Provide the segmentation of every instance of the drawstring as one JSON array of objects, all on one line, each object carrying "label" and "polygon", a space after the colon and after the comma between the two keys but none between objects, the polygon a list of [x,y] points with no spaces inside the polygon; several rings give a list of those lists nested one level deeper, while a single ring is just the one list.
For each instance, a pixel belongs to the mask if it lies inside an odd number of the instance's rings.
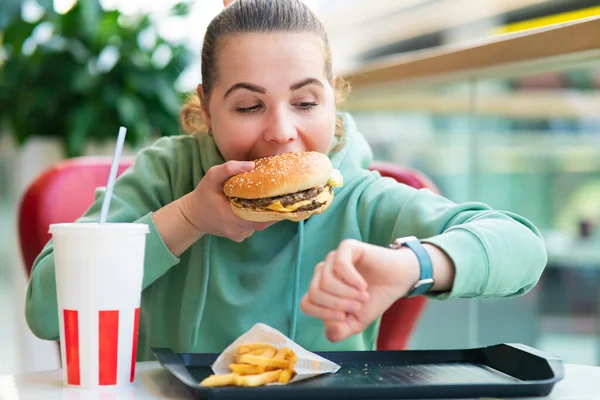
[{"label": "drawstring", "polygon": [[[304,221],[298,222],[298,240],[296,258],[294,266],[294,274],[292,306],[292,312],[290,324],[290,339],[295,341],[297,326],[300,292],[299,288],[300,282],[300,269],[302,261],[302,254],[304,234]],[[206,235],[205,240],[203,273],[202,278],[202,287],[200,288],[201,298],[198,308],[192,338],[192,344],[195,348],[198,343],[200,330],[200,326],[207,298],[209,274],[210,270],[210,247],[212,235]]]},{"label": "drawstring", "polygon": [[206,303],[207,296],[209,275],[210,269],[210,244],[212,235],[206,235],[205,237],[204,260],[202,282],[202,286],[200,290],[201,296],[199,307],[198,307],[192,340],[193,347],[197,346],[199,338],[200,326],[204,310]]},{"label": "drawstring", "polygon": [[300,268],[302,261],[303,238],[304,234],[304,221],[300,221],[298,224],[298,241],[296,258],[294,268],[293,296],[292,301],[292,314],[290,324],[290,333],[289,338],[293,341],[295,340],[299,305],[299,296],[300,274]]}]

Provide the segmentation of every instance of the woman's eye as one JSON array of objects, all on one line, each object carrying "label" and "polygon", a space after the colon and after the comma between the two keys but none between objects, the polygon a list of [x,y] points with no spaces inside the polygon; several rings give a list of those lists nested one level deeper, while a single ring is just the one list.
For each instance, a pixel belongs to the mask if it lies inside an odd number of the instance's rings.
[{"label": "woman's eye", "polygon": [[256,111],[261,108],[261,105],[254,105],[254,106],[243,108],[238,108],[237,107],[236,112],[243,114],[246,113],[250,113]]},{"label": "woman's eye", "polygon": [[297,103],[297,107],[303,110],[307,111],[319,104],[312,102],[299,102],[301,103]]}]

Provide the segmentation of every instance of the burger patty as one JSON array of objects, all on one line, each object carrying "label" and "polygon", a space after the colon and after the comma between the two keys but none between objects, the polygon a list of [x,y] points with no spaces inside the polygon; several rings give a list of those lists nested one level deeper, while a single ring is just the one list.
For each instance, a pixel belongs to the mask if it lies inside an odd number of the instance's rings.
[{"label": "burger patty", "polygon": [[314,200],[313,200],[310,205],[307,205],[300,207],[293,212],[311,211],[316,209],[320,207],[326,203],[324,202],[318,202]]},{"label": "burger patty", "polygon": [[[326,190],[332,191],[331,185],[323,185],[321,186],[312,188],[302,191],[290,194],[280,196],[256,199],[231,198],[235,203],[242,207],[253,208],[263,208],[272,204],[278,200],[284,207],[286,207],[304,200],[309,200],[317,196],[321,191]],[[309,211],[319,207],[323,204],[313,200],[312,204],[300,207],[295,211]]]}]

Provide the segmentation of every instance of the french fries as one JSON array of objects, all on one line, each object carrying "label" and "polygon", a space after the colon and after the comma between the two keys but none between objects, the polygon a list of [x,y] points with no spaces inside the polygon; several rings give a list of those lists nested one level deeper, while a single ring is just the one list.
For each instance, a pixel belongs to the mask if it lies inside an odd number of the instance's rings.
[{"label": "french fries", "polygon": [[293,350],[285,347],[279,349],[274,346],[267,344],[249,344],[239,346],[237,350],[235,363],[228,365],[231,373],[222,375],[211,375],[202,381],[199,385],[209,387],[231,386],[248,387],[255,387],[278,382],[284,384],[289,382],[293,377],[295,373],[294,368],[297,358]]}]

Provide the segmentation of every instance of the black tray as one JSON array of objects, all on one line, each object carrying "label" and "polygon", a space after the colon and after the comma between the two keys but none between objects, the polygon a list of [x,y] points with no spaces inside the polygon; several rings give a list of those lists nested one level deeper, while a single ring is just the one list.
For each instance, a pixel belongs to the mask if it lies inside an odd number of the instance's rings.
[{"label": "black tray", "polygon": [[340,370],[334,374],[327,374],[292,384],[246,388],[242,387],[227,387],[209,388],[199,386],[199,382],[212,373],[211,365],[219,354],[202,354],[176,353],[166,348],[152,348],[153,352],[162,366],[187,386],[196,399],[298,399],[323,400],[342,399],[388,399],[502,397],[546,396],[551,392],[555,384],[564,377],[563,362],[559,359],[522,344],[500,344],[493,346],[462,350],[415,350],[393,351],[329,352],[319,352],[318,354],[340,365]]}]

